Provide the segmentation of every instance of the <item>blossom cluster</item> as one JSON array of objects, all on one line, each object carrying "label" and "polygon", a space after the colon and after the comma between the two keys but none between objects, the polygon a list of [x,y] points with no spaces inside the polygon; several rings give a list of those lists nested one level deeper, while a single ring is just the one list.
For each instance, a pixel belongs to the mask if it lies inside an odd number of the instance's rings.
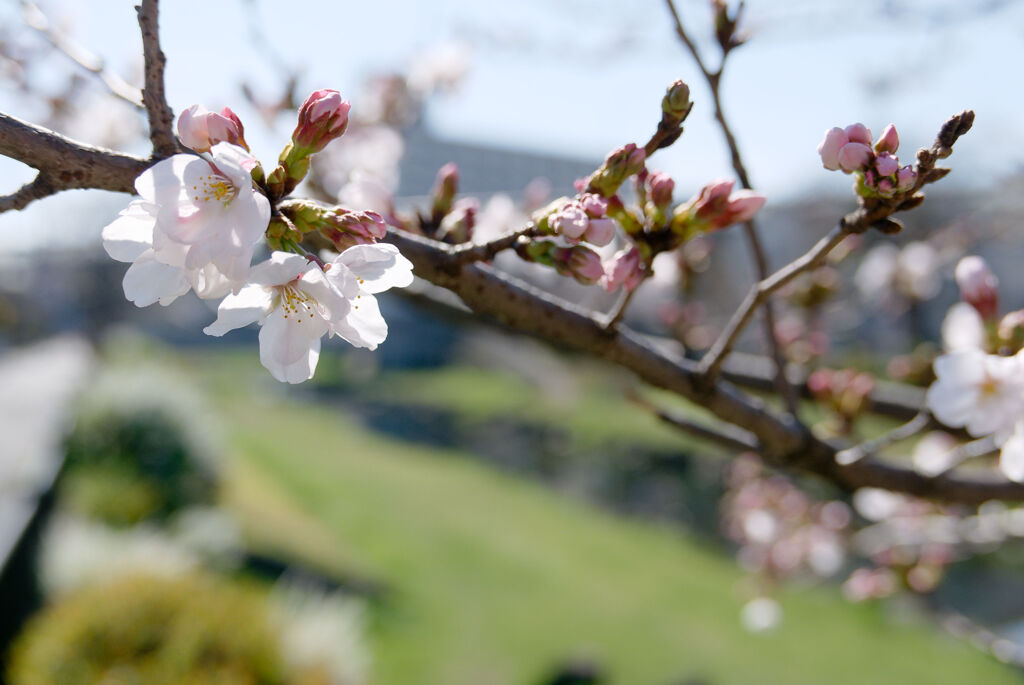
[{"label": "blossom cluster", "polygon": [[936,359],[934,365],[936,380],[929,388],[926,396],[928,407],[938,420],[950,427],[962,427],[974,437],[990,437],[1000,449],[1000,468],[1010,480],[1024,482],[1024,354],[1021,350],[1022,311],[1010,312],[1000,319],[998,315],[998,281],[985,262],[978,256],[968,256],[958,263],[955,273],[963,301],[950,309],[943,324],[943,338],[947,352]]},{"label": "blossom cluster", "polygon": [[872,133],[864,124],[856,123],[844,128],[834,127],[826,131],[818,149],[823,165],[827,170],[839,170],[857,175],[857,193],[865,197],[889,197],[912,190],[917,182],[917,173],[912,165],[900,166],[896,153],[899,146],[899,136],[893,124],[886,126],[878,140],[872,144]]},{"label": "blossom cluster", "polygon": [[[190,290],[203,299],[221,299],[216,320],[203,331],[216,336],[250,323],[259,322],[260,361],[276,379],[295,384],[313,377],[323,334],[340,337],[354,346],[375,349],[387,336],[387,327],[373,296],[390,288],[410,285],[413,266],[392,246],[375,242],[385,236],[387,225],[379,214],[279,202],[305,176],[311,156],[346,131],[350,106],[336,91],[318,90],[300,107],[298,124],[275,169],[267,176],[258,161],[249,154],[241,121],[228,107],[216,114],[197,105],[186,110],[178,119],[179,140],[197,154],[178,154],[154,164],[135,180],[138,196],[102,233],[105,249],[113,259],[131,263],[122,283],[126,297],[138,306],[167,305]],[[341,253],[325,262],[300,247],[303,234],[318,229]],[[252,265],[263,241],[270,249],[269,259]]]},{"label": "blossom cluster", "polygon": [[[749,190],[733,191],[733,180],[717,180],[705,186],[694,197],[672,209],[675,181],[663,172],[646,170],[644,149],[631,143],[614,150],[594,173],[576,183],[579,194],[574,198],[560,198],[534,214],[536,233],[544,237],[516,245],[517,252],[525,259],[551,266],[585,284],[599,284],[610,293],[620,289],[630,292],[653,273],[653,260],[660,253],[670,251],[701,235],[750,220],[763,206],[766,197]],[[618,193],[620,186],[632,176],[636,206],[627,206]],[[603,255],[594,248],[605,248],[616,241],[617,227],[621,227],[620,248],[612,254],[606,249]],[[666,102],[680,89],[673,87],[666,97]]]}]

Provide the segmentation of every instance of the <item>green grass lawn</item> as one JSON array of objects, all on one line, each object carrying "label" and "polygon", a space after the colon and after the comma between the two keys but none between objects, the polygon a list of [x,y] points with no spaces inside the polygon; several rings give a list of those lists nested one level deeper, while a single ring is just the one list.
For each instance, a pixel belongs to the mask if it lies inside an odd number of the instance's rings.
[{"label": "green grass lawn", "polygon": [[[833,587],[784,592],[785,621],[776,633],[750,636],[739,625],[742,574],[729,557],[675,529],[611,515],[532,483],[496,471],[455,450],[429,448],[371,433],[340,411],[290,400],[279,391],[270,393],[252,349],[248,361],[226,354],[198,353],[176,362],[182,370],[198,370],[218,409],[224,436],[234,457],[228,503],[242,514],[255,545],[298,553],[322,565],[377,579],[390,589],[372,612],[373,682],[382,685],[530,685],[559,661],[589,656],[606,668],[614,684],[670,685],[695,676],[712,685],[830,685],[874,683],[1020,683],[1016,673],[924,625],[893,622],[880,605],[848,605]],[[459,369],[428,374],[394,391],[407,397],[421,392],[425,400],[445,394],[445,384],[468,385],[444,374],[478,373]],[[650,419],[618,399],[622,425],[638,426]],[[473,408],[498,400],[476,397]]]}]

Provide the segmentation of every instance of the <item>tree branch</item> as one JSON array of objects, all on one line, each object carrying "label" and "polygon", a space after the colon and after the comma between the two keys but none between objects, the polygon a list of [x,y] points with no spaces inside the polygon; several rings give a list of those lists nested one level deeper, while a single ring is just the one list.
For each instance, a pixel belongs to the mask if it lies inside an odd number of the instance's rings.
[{"label": "tree branch", "polygon": [[50,130],[30,124],[0,112],[0,154],[35,168],[40,172],[36,179],[13,193],[4,197],[0,207],[0,212],[10,209],[21,209],[32,201],[66,189],[87,188],[133,193],[135,178],[150,165],[151,161],[74,141]]},{"label": "tree branch", "polygon": [[805,271],[821,264],[827,256],[850,232],[844,223],[840,222],[828,235],[820,240],[806,253],[770,276],[754,284],[713,345],[701,360],[700,368],[701,373],[712,379],[717,377],[723,362],[758,307],[765,302],[772,293],[788,284],[799,275]]},{"label": "tree branch", "polygon": [[[716,72],[710,72],[705,65],[695,44],[689,36],[682,23],[681,18],[672,0],[665,0],[674,22],[676,33],[687,49],[704,77],[712,96],[715,118],[729,148],[731,162],[735,172],[743,187],[752,190],[750,179],[742,159],[738,144],[725,117],[720,94],[720,80],[725,61],[724,53],[722,63]],[[766,295],[764,303],[764,332],[769,344],[769,348],[776,365],[775,382],[779,393],[791,414],[796,414],[796,396],[785,375],[785,358],[775,332],[776,322],[774,308]],[[760,241],[755,222],[751,219],[743,224],[743,229],[753,256],[758,280],[763,281],[769,276],[769,266],[765,251]]]},{"label": "tree branch", "polygon": [[848,465],[839,465],[834,458],[839,448],[815,437],[789,415],[778,414],[756,398],[745,395],[723,380],[708,386],[693,362],[658,349],[642,336],[622,324],[610,332],[596,315],[482,264],[457,265],[450,246],[392,228],[386,238],[413,262],[415,274],[458,295],[473,312],[493,317],[510,328],[579,350],[627,368],[651,385],[676,393],[703,407],[722,420],[749,431],[760,443],[760,455],[775,467],[801,470],[821,476],[844,488],[877,487],[925,498],[974,504],[994,499],[1024,501],[1024,485],[992,477],[971,478],[948,474],[931,477],[869,457]]},{"label": "tree branch", "polygon": [[973,111],[968,110],[950,118],[944,123],[931,147],[920,149],[917,154],[917,180],[911,189],[892,198],[860,198],[860,207],[842,218],[838,224],[806,253],[767,278],[763,278],[753,286],[712,347],[701,361],[701,371],[710,379],[716,378],[722,364],[758,306],[765,304],[772,293],[789,283],[798,275],[821,264],[830,252],[849,235],[863,233],[873,226],[887,232],[898,230],[901,225],[889,218],[895,212],[913,208],[923,203],[924,196],[918,193],[923,186],[943,178],[950,169],[935,167],[936,161],[950,156],[955,141],[972,127],[974,118]]},{"label": "tree branch", "polygon": [[142,94],[142,101],[147,113],[154,158],[168,157],[180,151],[178,143],[173,133],[173,112],[167,102],[164,85],[164,75],[166,60],[160,46],[158,28],[158,0],[142,0],[142,4],[136,7],[143,45],[145,84]]},{"label": "tree branch", "polygon": [[107,87],[111,93],[135,107],[141,109],[143,108],[141,91],[127,82],[116,73],[107,68],[103,59],[79,46],[53,27],[49,20],[39,7],[30,0],[22,0],[23,12],[27,24],[42,34],[52,46],[82,68],[98,77]]}]

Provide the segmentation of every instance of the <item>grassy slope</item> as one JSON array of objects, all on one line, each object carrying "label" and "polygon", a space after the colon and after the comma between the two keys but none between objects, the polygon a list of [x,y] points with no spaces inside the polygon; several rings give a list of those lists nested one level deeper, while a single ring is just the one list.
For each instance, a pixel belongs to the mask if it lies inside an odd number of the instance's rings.
[{"label": "grassy slope", "polygon": [[218,383],[238,362],[200,360],[221,397],[227,437],[241,460],[232,501],[250,516],[251,530],[267,544],[278,544],[375,576],[391,586],[393,593],[374,621],[375,682],[384,685],[529,684],[556,662],[575,655],[591,655],[607,666],[616,683],[667,685],[687,675],[700,675],[715,684],[783,684],[1020,682],[1014,674],[970,649],[920,626],[892,624],[876,607],[846,605],[833,590],[822,589],[784,595],[785,623],[776,634],[755,637],[741,630],[737,618],[742,601],[735,591],[741,576],[732,561],[672,530],[608,515],[480,465],[455,452],[423,448],[370,434],[337,412],[280,401],[240,401],[252,397],[246,383]]}]

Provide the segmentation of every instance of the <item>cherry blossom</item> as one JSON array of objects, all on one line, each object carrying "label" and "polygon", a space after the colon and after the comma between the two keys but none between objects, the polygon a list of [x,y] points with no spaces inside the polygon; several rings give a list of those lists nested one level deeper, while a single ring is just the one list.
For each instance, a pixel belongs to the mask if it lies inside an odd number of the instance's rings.
[{"label": "cherry blossom", "polygon": [[299,255],[275,251],[269,260],[253,267],[248,283],[238,293],[227,296],[220,304],[216,321],[203,330],[209,335],[220,336],[233,329],[257,322],[261,325],[259,336],[261,362],[275,378],[283,382],[298,383],[311,378],[317,365],[323,334],[337,335],[356,347],[374,349],[387,337],[387,324],[381,315],[374,295],[393,287],[404,287],[412,283],[412,265],[391,244],[354,245],[322,267],[318,264]]},{"label": "cherry blossom", "polygon": [[249,150],[244,138],[244,128],[239,118],[230,108],[226,107],[219,113],[206,110],[204,106],[196,104],[179,114],[177,126],[179,137],[184,145],[198,152],[207,152],[217,143],[225,141]]},{"label": "cherry blossom", "polygon": [[928,390],[926,400],[928,407],[939,421],[950,427],[963,427],[975,437],[993,435],[999,446],[1008,440],[1017,422],[1024,417],[1024,369],[1019,356],[1007,357],[986,354],[978,349],[966,349],[937,357],[934,366],[937,379]]},{"label": "cherry blossom", "polygon": [[269,223],[270,205],[266,197],[253,187],[249,171],[255,161],[242,148],[223,142],[215,145],[207,155],[178,154],[159,162],[139,175],[134,184],[141,199],[132,201],[116,220],[102,230],[104,247],[113,259],[132,263],[122,283],[126,297],[139,306],[146,306],[158,301],[165,306],[192,288],[201,298],[216,298],[241,287],[248,273],[254,248]]}]

